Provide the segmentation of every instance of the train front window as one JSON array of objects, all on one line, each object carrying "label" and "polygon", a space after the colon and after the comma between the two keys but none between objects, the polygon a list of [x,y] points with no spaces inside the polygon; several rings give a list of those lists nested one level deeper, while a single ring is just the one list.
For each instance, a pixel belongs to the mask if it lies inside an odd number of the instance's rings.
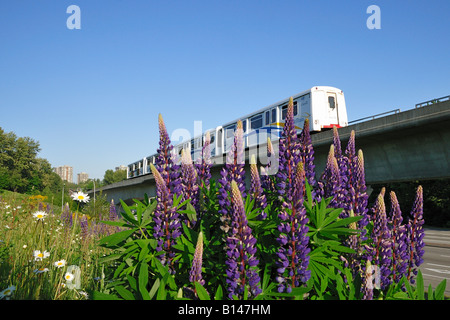
[{"label": "train front window", "polygon": [[333,96],[328,96],[328,100],[329,106],[332,110],[333,109],[335,108],[335,97]]}]

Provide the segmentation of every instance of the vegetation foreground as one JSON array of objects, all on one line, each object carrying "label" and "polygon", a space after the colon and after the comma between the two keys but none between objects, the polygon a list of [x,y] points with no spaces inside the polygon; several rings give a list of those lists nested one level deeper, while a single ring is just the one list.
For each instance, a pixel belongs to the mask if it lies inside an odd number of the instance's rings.
[{"label": "vegetation foreground", "polygon": [[268,139],[267,165],[260,167],[251,162],[251,185],[247,189],[245,182],[243,131],[240,123],[236,129],[234,142],[218,181],[211,179],[209,140],[205,141],[199,162],[193,163],[189,152],[183,153],[180,160],[172,151],[172,146],[161,115],[159,119],[160,144],[157,161],[151,168],[156,181],[157,193],[154,199],[137,200],[130,206],[121,201],[120,215],[114,203],[94,214],[88,209],[90,198],[80,191],[71,196],[78,210],[71,210],[68,203],[64,208],[56,208],[46,204],[43,198],[4,193],[0,197],[0,299],[29,300],[119,299],[134,300],[173,300],[177,299],[224,300],[321,300],[424,299],[443,300],[446,283],[444,279],[436,288],[424,288],[423,278],[418,268],[423,261],[424,247],[423,190],[420,186],[407,214],[401,211],[395,192],[382,189],[374,205],[369,208],[365,182],[363,152],[355,150],[355,134],[351,135],[344,152],[336,128],[325,171],[317,178],[314,169],[314,154],[306,121],[302,132],[298,137],[293,122],[292,99],[288,107],[286,122],[276,151]]}]

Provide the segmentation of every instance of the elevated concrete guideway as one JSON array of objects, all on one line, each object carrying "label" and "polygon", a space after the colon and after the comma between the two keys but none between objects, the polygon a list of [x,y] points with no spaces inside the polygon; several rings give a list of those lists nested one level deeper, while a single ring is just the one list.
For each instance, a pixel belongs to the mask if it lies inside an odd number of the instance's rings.
[{"label": "elevated concrete guideway", "polygon": [[[366,184],[384,183],[404,181],[433,179],[450,177],[450,100],[434,104],[355,124],[339,129],[339,134],[343,151],[345,150],[351,131],[355,130],[356,144],[356,149],[362,149],[364,155],[366,180]],[[156,190],[153,175],[145,175],[105,186],[100,189],[107,197],[109,202],[112,198],[116,204],[121,199],[129,203],[134,199],[143,199],[145,192],[150,197],[155,196]],[[333,142],[333,131],[329,130],[311,135],[317,176],[323,172],[330,146]],[[256,149],[246,149],[246,172],[249,173],[248,154],[259,154]],[[212,170],[212,176],[217,180],[222,165],[215,165]],[[216,163],[225,163],[224,159],[215,158]],[[266,145],[262,145],[258,148],[266,148]],[[88,193],[93,196],[93,190]],[[277,150],[277,143],[273,145]],[[263,158],[261,163],[265,164]]]}]

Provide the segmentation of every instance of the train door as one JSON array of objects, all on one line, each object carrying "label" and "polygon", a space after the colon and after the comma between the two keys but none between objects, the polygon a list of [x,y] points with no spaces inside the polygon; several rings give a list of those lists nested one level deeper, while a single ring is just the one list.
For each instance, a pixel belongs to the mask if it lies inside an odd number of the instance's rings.
[{"label": "train door", "polygon": [[210,133],[211,154],[211,158],[217,155],[221,155],[223,152],[223,128],[221,127],[217,127],[215,133],[213,132]]},{"label": "train door", "polygon": [[329,125],[333,125],[334,124],[339,125],[338,109],[336,93],[332,92],[327,92],[327,99],[328,115],[328,119]]}]

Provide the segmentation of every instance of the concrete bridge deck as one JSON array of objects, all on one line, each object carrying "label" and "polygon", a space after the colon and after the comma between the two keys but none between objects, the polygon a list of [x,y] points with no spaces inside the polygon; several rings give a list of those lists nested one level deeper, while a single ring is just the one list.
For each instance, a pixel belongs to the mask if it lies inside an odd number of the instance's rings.
[{"label": "concrete bridge deck", "polygon": [[[355,130],[356,142],[356,149],[362,149],[364,154],[366,179],[366,184],[384,183],[404,181],[433,179],[450,177],[450,100],[434,104],[355,124],[339,129],[339,134],[344,152],[351,131]],[[120,199],[129,202],[133,199],[142,199],[145,193],[152,198],[156,192],[153,175],[145,175],[112,184],[99,189],[106,195],[109,202],[112,198],[117,204]],[[321,174],[325,166],[329,148],[333,141],[333,132],[329,130],[311,135],[314,152],[317,177]],[[248,156],[259,151],[255,148],[246,149],[246,172],[249,173]],[[212,170],[212,177],[217,179],[222,165],[215,165]],[[215,158],[216,163],[225,163],[224,159]],[[267,148],[264,144],[258,148]],[[94,191],[89,191],[91,196]],[[275,142],[273,147],[277,148]]]}]

